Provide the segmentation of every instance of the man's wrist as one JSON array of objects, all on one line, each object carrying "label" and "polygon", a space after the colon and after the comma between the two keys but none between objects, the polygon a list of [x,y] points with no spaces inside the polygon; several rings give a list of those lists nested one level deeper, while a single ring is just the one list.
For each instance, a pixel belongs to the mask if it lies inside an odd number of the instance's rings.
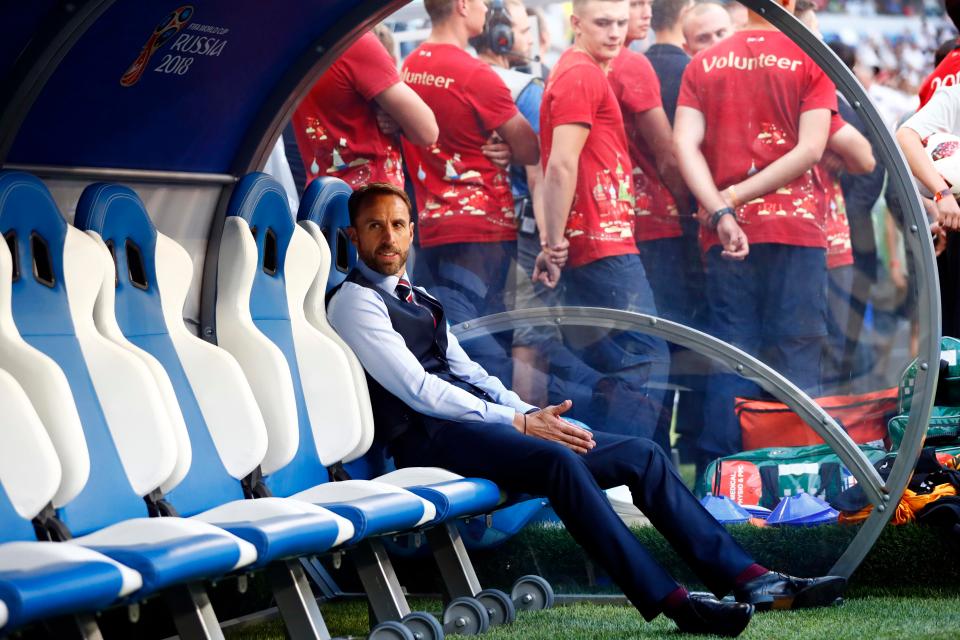
[{"label": "man's wrist", "polygon": [[952,190],[948,187],[936,192],[933,197],[934,202],[937,203],[946,198],[953,196]]},{"label": "man's wrist", "polygon": [[718,226],[722,218],[727,215],[736,216],[735,211],[732,207],[726,206],[713,212],[710,217],[709,222],[710,228],[715,230]]}]

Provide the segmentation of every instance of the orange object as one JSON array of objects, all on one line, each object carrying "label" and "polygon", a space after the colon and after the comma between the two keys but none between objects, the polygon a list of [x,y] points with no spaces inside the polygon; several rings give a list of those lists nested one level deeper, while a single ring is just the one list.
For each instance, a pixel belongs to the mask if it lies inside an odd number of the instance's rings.
[{"label": "orange object", "polygon": [[[782,402],[737,398],[735,410],[740,422],[744,450],[777,447],[793,447],[824,444],[823,440],[795,413]],[[897,410],[898,388],[893,388],[861,395],[824,397],[814,400],[842,425],[856,443],[862,444],[887,440],[887,423]]]},{"label": "orange object", "polygon": [[[906,501],[902,500],[898,503],[896,511],[890,520],[890,524],[897,525],[901,525],[915,520],[915,514],[905,502]],[[849,514],[841,512],[838,517],[838,524],[856,524],[865,520],[869,516],[873,509],[873,505],[869,505],[856,513]]]}]

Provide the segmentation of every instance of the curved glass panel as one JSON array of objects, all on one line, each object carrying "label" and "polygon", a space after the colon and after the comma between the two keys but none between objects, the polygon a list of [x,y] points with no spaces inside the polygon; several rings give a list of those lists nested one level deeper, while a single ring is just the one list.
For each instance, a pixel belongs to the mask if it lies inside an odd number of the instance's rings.
[{"label": "curved glass panel", "polygon": [[[426,148],[403,142],[406,187],[417,211],[417,228],[409,266],[413,281],[438,299],[468,354],[532,405],[545,406],[573,400],[568,415],[601,432],[650,438],[668,452],[698,497],[724,496],[759,513],[810,495],[842,512],[843,534],[825,528],[806,569],[851,574],[883,528],[915,462],[930,412],[939,333],[939,296],[926,217],[891,133],[912,107],[897,107],[869,59],[858,60],[848,46],[825,47],[810,8],[801,16],[812,32],[776,4],[753,0],[743,3],[756,13],[700,5],[690,12],[729,25],[705,30],[695,55],[681,64],[639,40],[631,44],[635,57],[593,50],[584,15],[572,18],[578,46],[567,51],[564,11],[545,11],[552,37],[534,67],[511,55],[489,55],[489,42],[473,42],[492,66],[514,65],[513,74],[498,72],[520,113],[539,126],[540,164],[531,163],[528,140],[503,123],[509,108],[494,114],[506,92],[478,90],[473,115],[459,113],[435,91],[440,82],[413,48],[429,34],[418,21],[393,30],[403,77],[440,116],[440,141]],[[498,170],[496,145],[506,139],[516,165]],[[873,463],[899,452],[890,474],[879,474]],[[547,78],[543,87],[517,70]],[[870,101],[885,99],[883,117]]]}]

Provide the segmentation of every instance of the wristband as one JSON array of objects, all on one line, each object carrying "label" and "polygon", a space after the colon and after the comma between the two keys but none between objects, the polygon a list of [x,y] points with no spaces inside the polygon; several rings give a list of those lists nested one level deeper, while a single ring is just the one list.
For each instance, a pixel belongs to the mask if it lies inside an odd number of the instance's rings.
[{"label": "wristband", "polygon": [[727,192],[734,208],[738,207],[740,205],[740,201],[738,197],[735,189],[732,185],[727,188]]},{"label": "wristband", "polygon": [[935,203],[939,203],[943,198],[953,195],[951,190],[949,187],[935,193],[933,197]]},{"label": "wristband", "polygon": [[710,227],[715,230],[721,218],[726,215],[731,215],[735,216],[735,212],[733,208],[729,207],[724,207],[719,209],[712,214],[710,218]]},{"label": "wristband", "polygon": [[527,415],[525,412],[523,415],[523,434],[526,435],[527,433]]}]

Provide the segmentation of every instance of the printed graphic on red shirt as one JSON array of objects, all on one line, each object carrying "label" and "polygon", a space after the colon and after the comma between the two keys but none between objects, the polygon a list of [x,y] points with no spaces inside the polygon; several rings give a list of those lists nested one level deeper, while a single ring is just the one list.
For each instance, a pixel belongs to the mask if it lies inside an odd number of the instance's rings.
[{"label": "printed graphic on red shirt", "polygon": [[631,163],[635,204],[634,234],[637,242],[682,236],[678,209],[672,195],[662,182],[656,169],[656,158],[637,128],[636,115],[662,105],[659,83],[655,70],[645,56],[624,47],[612,63],[608,78],[620,106],[623,117]]},{"label": "printed graphic on red shirt", "polygon": [[494,242],[516,240],[516,215],[507,171],[496,166],[482,154],[481,148],[493,131],[515,115],[517,110],[507,87],[489,65],[453,45],[424,43],[405,59],[402,78],[431,107],[441,124],[438,141],[430,147],[420,147],[403,140],[404,155],[409,165],[419,209],[418,228],[421,246],[426,247],[465,242]]},{"label": "printed graphic on red shirt", "polygon": [[403,187],[404,181],[399,142],[393,138],[382,133],[377,123],[374,97],[400,81],[394,62],[386,50],[373,33],[368,32],[349,48],[322,76],[297,108],[293,116],[294,131],[309,181],[321,176],[337,177],[345,181],[354,189],[370,182],[387,182]]},{"label": "printed graphic on red shirt", "polygon": [[[814,168],[814,182],[821,197],[821,206],[825,220],[825,230],[827,246],[827,269],[850,265],[854,263],[850,231],[840,179],[838,174],[830,170],[825,162],[821,161]],[[833,114],[829,133],[831,137],[847,124],[839,114]]]},{"label": "printed graphic on red shirt", "polygon": [[[768,30],[745,30],[694,56],[684,73],[678,104],[699,110],[704,115],[706,126],[702,149],[717,187],[722,190],[751,176],[786,154],[798,143],[800,115],[805,111],[822,108],[837,112],[837,103],[834,85],[816,64],[782,33]],[[738,206],[737,217],[751,243],[774,243],[798,246],[825,247],[824,218],[811,171],[807,172],[775,191]],[[720,243],[715,233],[701,227],[701,241],[705,249]]]},{"label": "printed graphic on red shirt", "polygon": [[922,108],[931,98],[935,92],[942,88],[958,84],[960,84],[960,50],[955,50],[950,52],[924,81],[919,89],[920,107]]},{"label": "printed graphic on red shirt", "polygon": [[571,269],[606,257],[637,253],[633,232],[633,211],[634,205],[632,169],[619,105],[604,72],[588,54],[570,48],[562,55],[549,78],[541,106],[541,158],[543,166],[547,166],[552,146],[553,128],[566,124],[581,124],[589,127],[590,131],[580,155],[575,193],[565,232],[570,243],[568,265]]}]

